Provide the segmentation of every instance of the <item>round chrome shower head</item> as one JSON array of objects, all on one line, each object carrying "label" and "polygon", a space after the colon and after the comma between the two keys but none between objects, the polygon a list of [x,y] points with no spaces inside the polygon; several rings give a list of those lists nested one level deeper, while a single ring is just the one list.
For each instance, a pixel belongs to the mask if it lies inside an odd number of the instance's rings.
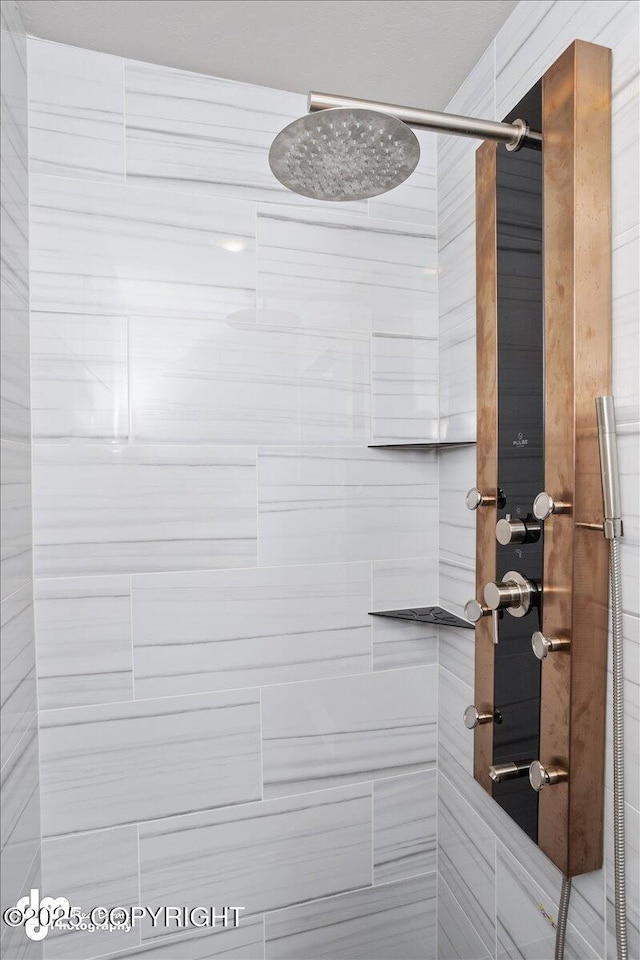
[{"label": "round chrome shower head", "polygon": [[411,128],[395,117],[377,111],[357,108],[334,108],[311,113],[291,123],[276,136],[269,153],[269,165],[275,177],[287,188],[306,197],[328,201],[360,200],[380,195],[404,182],[416,168],[420,154],[419,142]]}]

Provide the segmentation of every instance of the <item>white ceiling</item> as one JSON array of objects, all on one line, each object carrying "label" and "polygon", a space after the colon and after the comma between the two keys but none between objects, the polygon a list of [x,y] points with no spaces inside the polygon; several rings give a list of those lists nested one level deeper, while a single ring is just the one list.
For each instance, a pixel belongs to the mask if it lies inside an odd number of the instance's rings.
[{"label": "white ceiling", "polygon": [[301,93],[311,89],[442,110],[516,4],[515,0],[301,0],[17,0],[28,33],[43,38],[136,59]]}]

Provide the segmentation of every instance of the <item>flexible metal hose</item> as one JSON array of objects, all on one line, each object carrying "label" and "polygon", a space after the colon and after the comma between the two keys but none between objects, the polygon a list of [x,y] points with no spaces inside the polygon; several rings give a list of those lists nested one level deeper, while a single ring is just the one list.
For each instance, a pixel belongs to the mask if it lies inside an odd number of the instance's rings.
[{"label": "flexible metal hose", "polygon": [[617,954],[618,960],[628,960],[626,905],[625,843],[624,756],[624,692],[623,643],[622,575],[619,538],[614,537],[610,541],[610,570],[612,626],[613,686],[613,734],[614,808],[613,812],[614,828],[614,892]]},{"label": "flexible metal hose", "polygon": [[564,956],[567,920],[572,880],[563,876],[561,892],[558,910],[558,915],[556,929],[555,952],[554,956],[556,960],[563,960]]}]

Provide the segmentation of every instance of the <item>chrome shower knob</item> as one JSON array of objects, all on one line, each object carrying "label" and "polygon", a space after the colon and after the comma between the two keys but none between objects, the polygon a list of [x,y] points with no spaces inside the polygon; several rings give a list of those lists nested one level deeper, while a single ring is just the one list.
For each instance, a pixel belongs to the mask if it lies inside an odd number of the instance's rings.
[{"label": "chrome shower knob", "polygon": [[490,616],[492,612],[490,608],[482,604],[475,599],[471,599],[465,604],[464,611],[465,616],[470,622],[475,623],[479,622],[483,617]]},{"label": "chrome shower knob", "polygon": [[535,518],[540,521],[543,521],[553,514],[559,514],[568,512],[569,508],[568,504],[555,501],[553,497],[544,490],[535,497],[533,504],[533,513]]},{"label": "chrome shower knob", "polygon": [[534,584],[521,574],[515,571],[509,571],[504,576],[503,581],[487,583],[484,588],[484,596],[486,604],[494,611],[506,609],[513,617],[522,617],[530,610],[536,591]]},{"label": "chrome shower knob", "polygon": [[487,495],[483,495],[476,486],[468,491],[465,497],[465,504],[467,508],[472,511],[476,510],[481,506],[491,506],[496,504],[497,500],[496,496]]},{"label": "chrome shower knob", "polygon": [[570,641],[566,638],[549,638],[539,631],[535,631],[532,636],[532,648],[535,655],[539,660],[544,660],[548,654],[563,649],[567,649],[570,645]]},{"label": "chrome shower knob", "polygon": [[494,719],[494,712],[480,712],[475,705],[470,705],[464,710],[463,719],[464,725],[470,730],[474,729],[478,726],[492,722]]},{"label": "chrome shower knob", "polygon": [[489,776],[493,782],[498,783],[508,780],[524,777],[529,773],[531,764],[528,760],[527,762],[510,762],[492,765],[489,768]]},{"label": "chrome shower knob", "polygon": [[552,785],[568,779],[568,773],[564,768],[556,766],[546,767],[538,760],[534,760],[529,767],[529,778],[531,786],[536,792],[540,792],[545,786]]},{"label": "chrome shower knob", "polygon": [[505,518],[499,520],[496,525],[496,539],[502,545],[507,545],[511,543],[537,542],[540,537],[540,524],[536,521],[525,521],[518,519],[513,519],[509,513]]}]

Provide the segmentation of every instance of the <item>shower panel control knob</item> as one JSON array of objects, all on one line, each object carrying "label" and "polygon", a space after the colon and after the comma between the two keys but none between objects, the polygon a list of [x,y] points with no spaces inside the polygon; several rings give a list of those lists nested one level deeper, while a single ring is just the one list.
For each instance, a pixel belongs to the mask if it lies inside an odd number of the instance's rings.
[{"label": "shower panel control knob", "polygon": [[491,582],[487,583],[484,588],[484,596],[486,604],[494,611],[505,610],[514,617],[522,617],[528,613],[531,607],[533,600],[537,593],[537,589],[534,584],[521,574],[515,571],[509,571],[504,576],[504,580],[497,583]]},{"label": "shower panel control knob", "polygon": [[545,767],[539,760],[535,760],[530,764],[529,771],[529,777],[531,786],[536,792],[540,792],[545,786],[554,784],[568,779],[568,773],[564,768],[556,766],[550,767]]},{"label": "shower panel control knob", "polygon": [[483,495],[476,486],[468,491],[465,497],[465,504],[467,508],[472,511],[476,510],[481,506],[492,506],[497,504],[497,497],[490,495]]},{"label": "shower panel control knob", "polygon": [[470,730],[474,729],[480,725],[489,723],[494,721],[495,717],[494,712],[480,712],[475,705],[469,705],[465,710],[463,716],[464,725]]},{"label": "shower panel control knob", "polygon": [[570,645],[570,641],[566,638],[547,638],[541,631],[535,631],[532,636],[532,648],[535,655],[539,660],[545,659],[549,653],[552,653],[562,649],[567,649]]},{"label": "shower panel control knob", "polygon": [[502,545],[507,545],[511,543],[537,542],[540,537],[540,523],[536,520],[528,520],[512,519],[511,515],[507,514],[504,518],[498,521],[496,527],[496,539]]},{"label": "shower panel control knob", "polygon": [[545,490],[536,496],[533,503],[533,513],[535,518],[540,521],[543,521],[553,514],[559,514],[568,512],[569,508],[569,504],[556,502]]},{"label": "shower panel control knob", "polygon": [[490,616],[492,612],[490,608],[476,600],[472,599],[465,604],[464,613],[467,619],[473,623],[479,622],[483,617]]},{"label": "shower panel control knob", "polygon": [[489,768],[489,776],[494,783],[499,783],[508,780],[515,779],[527,776],[531,764],[528,762],[509,762],[492,765]]}]

